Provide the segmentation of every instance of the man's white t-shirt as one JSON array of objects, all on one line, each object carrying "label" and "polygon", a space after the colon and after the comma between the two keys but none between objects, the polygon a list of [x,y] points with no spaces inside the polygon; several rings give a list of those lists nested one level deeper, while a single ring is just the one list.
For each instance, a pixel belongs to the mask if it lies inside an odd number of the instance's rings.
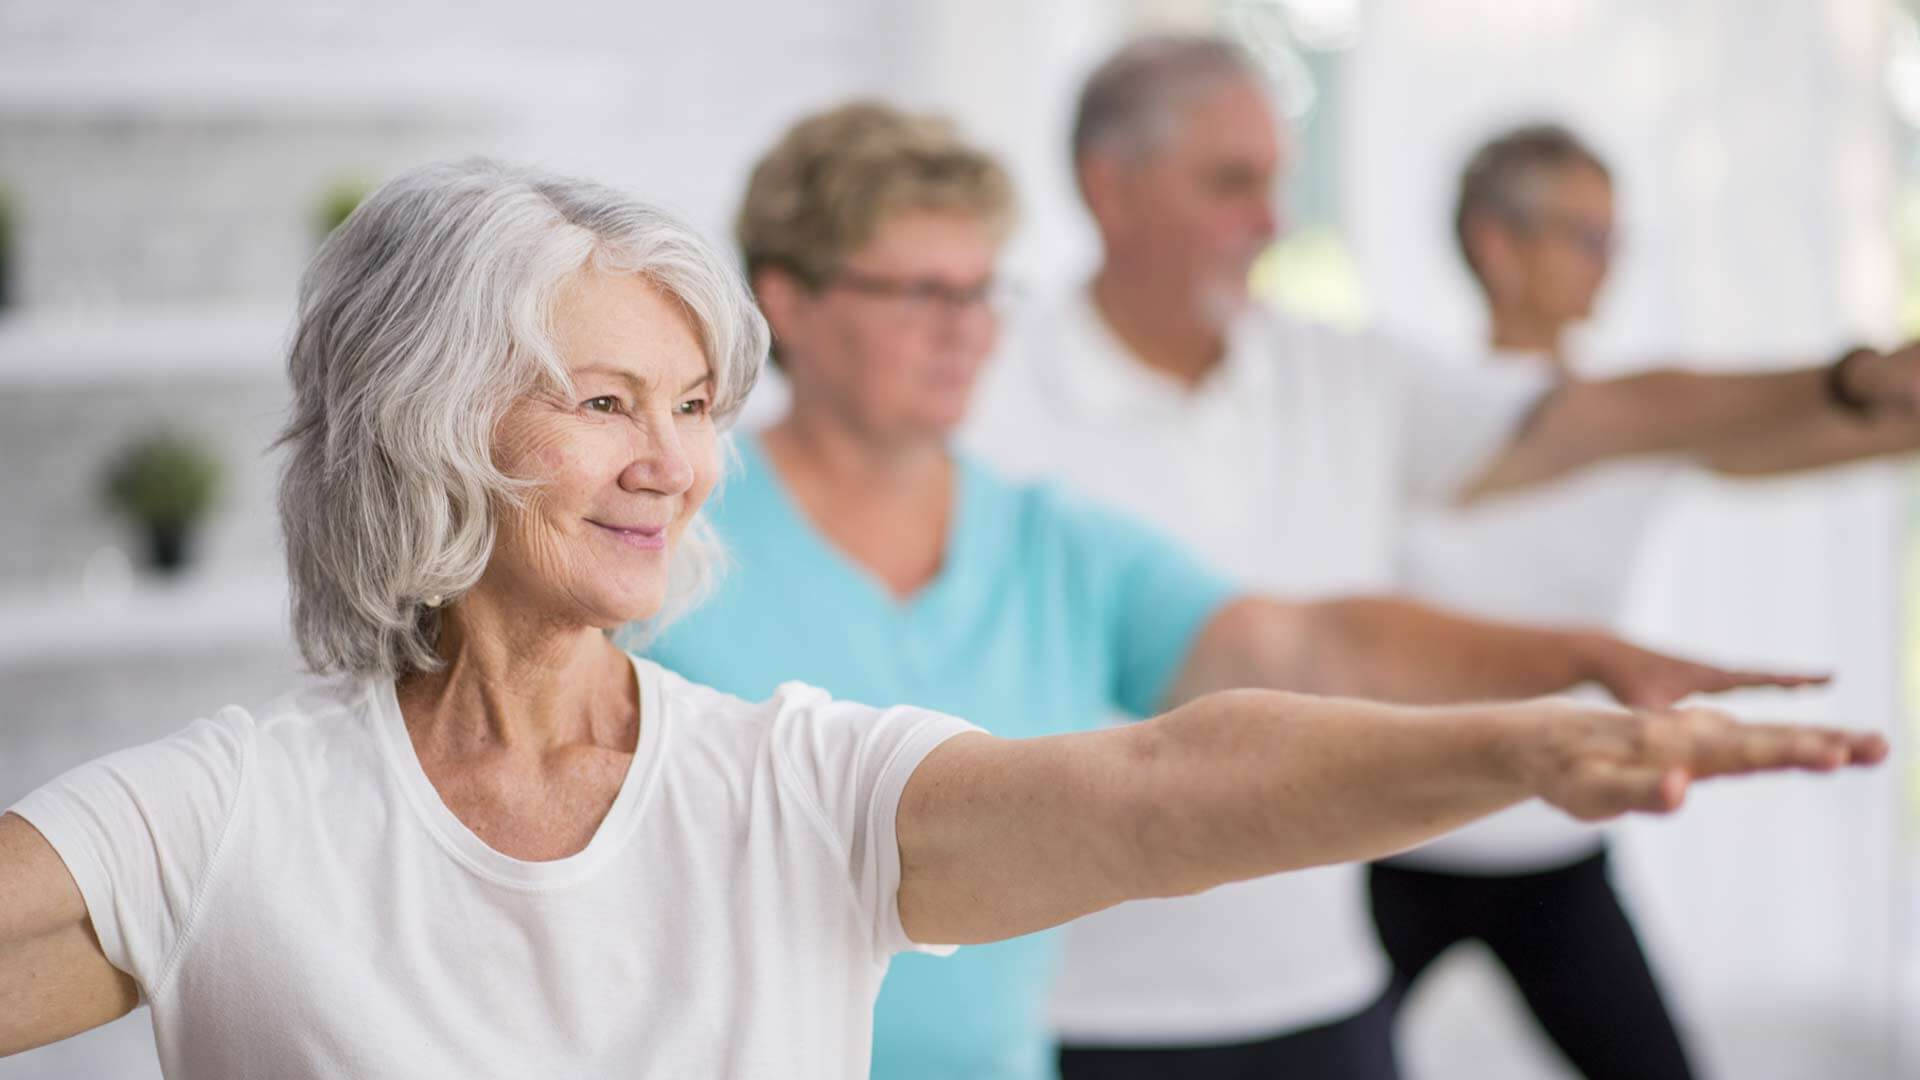
[{"label": "man's white t-shirt", "polygon": [[[1677,458],[1654,458],[1595,466],[1546,487],[1483,501],[1469,507],[1430,507],[1416,514],[1403,535],[1400,580],[1409,594],[1450,609],[1513,621],[1605,629],[1619,626],[1650,527],[1686,468]],[[1535,799],[1496,814],[1395,858],[1394,863],[1454,873],[1499,875],[1536,872],[1563,867],[1599,851],[1606,827],[1583,824]],[[1544,359],[1532,353],[1501,353],[1494,364],[1550,371]],[[1609,701],[1597,692],[1575,694]]]},{"label": "man's white t-shirt", "polygon": [[337,683],[294,695],[255,713],[232,706],[168,739],[84,764],[12,807],[49,840],[77,880],[107,959],[134,978],[150,1004],[163,1071],[168,1077],[865,1077],[874,997],[891,954],[914,947],[900,926],[894,814],[905,782],[928,751],[969,725],[937,713],[832,702],[822,691],[790,683],[764,704],[743,703],[636,658],[642,727],[630,770],[607,815],[584,850],[556,861],[524,862],[492,850],[446,808],[415,756],[389,681]]},{"label": "man's white t-shirt", "polygon": [[[1129,512],[1180,540],[1216,569],[1253,590],[1293,597],[1394,590],[1398,535],[1412,506],[1447,500],[1484,468],[1536,404],[1548,381],[1533,371],[1439,367],[1381,338],[1349,334],[1254,307],[1234,324],[1225,361],[1193,389],[1142,366],[1111,333],[1082,289],[1065,303],[1017,327],[982,385],[965,440],[970,448],[1016,476],[1047,476]],[[1388,970],[1366,912],[1360,868],[1340,865],[1227,886],[1193,897],[1128,903],[1071,924],[1052,1010],[1057,1031],[1067,1042],[1130,1045],[1219,1043],[1266,1036],[1327,1021],[1364,1007],[1385,988]]]}]

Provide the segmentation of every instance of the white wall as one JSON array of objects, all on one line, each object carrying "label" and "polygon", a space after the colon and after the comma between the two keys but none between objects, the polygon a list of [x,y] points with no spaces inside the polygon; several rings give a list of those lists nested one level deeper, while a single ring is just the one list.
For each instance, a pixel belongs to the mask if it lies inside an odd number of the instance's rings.
[{"label": "white wall", "polygon": [[[1632,366],[1657,353],[1771,359],[1828,354],[1854,338],[1886,339],[1894,327],[1891,130],[1880,84],[1889,13],[1881,0],[1688,0],[1663,4],[1567,0],[1375,0],[1354,60],[1348,147],[1351,231],[1375,311],[1395,329],[1467,346],[1483,328],[1449,236],[1452,189],[1465,154],[1494,127],[1541,116],[1564,120],[1590,136],[1616,166],[1627,246],[1587,345],[1608,366]],[[1713,1076],[1891,1076],[1905,939],[1895,769],[1833,785],[1779,780],[1702,792],[1676,821],[1632,825],[1622,846],[1622,879]],[[1894,468],[1869,467],[1807,483],[1696,487],[1660,527],[1630,627],[1644,637],[1718,658],[1838,669],[1840,683],[1824,696],[1744,699],[1750,711],[1894,729],[1899,720],[1899,544],[1904,531]],[[1476,1038],[1478,1029],[1520,1030],[1507,999],[1462,990],[1493,984],[1483,959],[1461,960],[1410,1021],[1415,1076],[1484,1075],[1502,1040]],[[1553,1075],[1554,1064],[1537,1048],[1510,1075]]]}]

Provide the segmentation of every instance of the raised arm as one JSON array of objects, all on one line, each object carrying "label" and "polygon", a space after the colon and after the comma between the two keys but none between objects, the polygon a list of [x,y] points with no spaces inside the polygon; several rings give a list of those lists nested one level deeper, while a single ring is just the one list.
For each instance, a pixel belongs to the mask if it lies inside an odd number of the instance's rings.
[{"label": "raised arm", "polygon": [[0,1057],[50,1043],[100,1025],[126,1014],[138,1003],[138,992],[132,979],[109,964],[93,932],[81,894],[58,855],[37,830],[16,814],[0,814]]},{"label": "raised arm", "polygon": [[1534,628],[1458,616],[1395,597],[1360,597],[1297,603],[1249,594],[1226,605],[1201,630],[1169,694],[1168,706],[1211,692],[1243,686],[1421,704],[1524,698],[1556,693],[1588,681],[1602,686],[1624,704],[1662,708],[1690,695],[1754,685],[1794,686],[1821,681],[1816,677],[1726,670],[1652,653],[1600,632]]},{"label": "raised arm", "polygon": [[1549,702],[1426,710],[1264,691],[1236,691],[1207,696],[1151,721],[1082,734],[1019,741],[974,734],[950,739],[920,764],[903,793],[896,823],[903,870],[899,898],[903,926],[916,942],[976,943],[1032,932],[1126,900],[1186,894],[1250,877],[1389,854],[1535,795],[1589,821],[1636,810],[1663,812],[1678,806],[1691,779],[1788,768],[1823,770],[1880,761],[1887,750],[1880,738],[1811,728],[1739,725],[1710,710],[1639,714]]},{"label": "raised arm", "polygon": [[1600,461],[1649,454],[1681,455],[1718,471],[1746,475],[1792,472],[1920,448],[1920,345],[1909,345],[1889,354],[1859,349],[1839,363],[1778,372],[1714,374],[1676,370],[1655,371],[1612,379],[1569,383],[1550,395],[1511,443],[1463,495],[1466,501],[1547,483]]}]

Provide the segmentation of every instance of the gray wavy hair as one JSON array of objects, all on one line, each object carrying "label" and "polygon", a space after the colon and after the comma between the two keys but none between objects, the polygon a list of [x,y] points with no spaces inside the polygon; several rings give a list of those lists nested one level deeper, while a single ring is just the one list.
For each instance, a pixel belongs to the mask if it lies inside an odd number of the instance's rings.
[{"label": "gray wavy hair", "polygon": [[1075,162],[1095,153],[1117,153],[1133,160],[1148,157],[1177,131],[1181,112],[1190,102],[1226,82],[1243,78],[1266,86],[1264,72],[1246,50],[1228,38],[1202,34],[1162,33],[1134,39],[1102,62],[1085,82],[1076,105],[1070,144]]},{"label": "gray wavy hair", "polygon": [[[713,374],[715,421],[729,423],[755,382],[768,347],[768,330],[733,264],[673,216],[602,185],[476,159],[415,169],[380,187],[327,239],[303,276],[289,362],[293,393],[292,417],[277,444],[288,448],[278,500],[291,584],[293,632],[306,662],[318,673],[390,676],[435,669],[442,607],[478,581],[494,548],[497,508],[522,498],[531,483],[500,472],[492,457],[495,426],[513,401],[541,387],[571,388],[550,336],[551,305],[561,283],[587,268],[641,275],[678,301],[695,323]],[[702,516],[690,525],[672,561],[664,609],[642,628],[643,636],[695,605],[721,569],[721,547]]]}]

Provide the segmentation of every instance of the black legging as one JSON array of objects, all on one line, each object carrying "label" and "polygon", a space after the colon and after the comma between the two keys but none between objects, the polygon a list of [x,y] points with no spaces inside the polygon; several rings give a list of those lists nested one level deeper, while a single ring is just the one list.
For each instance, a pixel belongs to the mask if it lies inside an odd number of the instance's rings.
[{"label": "black legging", "polygon": [[1395,968],[1392,998],[1399,999],[1426,968],[1452,945],[1471,938],[1485,942],[1511,975],[1537,1020],[1577,1070],[1590,1080],[1689,1080],[1693,1075],[1682,1044],[1631,925],[1609,881],[1605,850],[1564,868],[1524,875],[1478,876],[1416,870],[1403,865],[1373,864],[1370,873],[1371,906],[1377,929]]},{"label": "black legging", "polygon": [[1356,1014],[1326,1024],[1255,1041],[1231,1044],[1178,1047],[1063,1047],[1059,1057],[1062,1080],[1398,1080],[1399,1075],[1392,1045],[1390,1004],[1386,997]]}]

